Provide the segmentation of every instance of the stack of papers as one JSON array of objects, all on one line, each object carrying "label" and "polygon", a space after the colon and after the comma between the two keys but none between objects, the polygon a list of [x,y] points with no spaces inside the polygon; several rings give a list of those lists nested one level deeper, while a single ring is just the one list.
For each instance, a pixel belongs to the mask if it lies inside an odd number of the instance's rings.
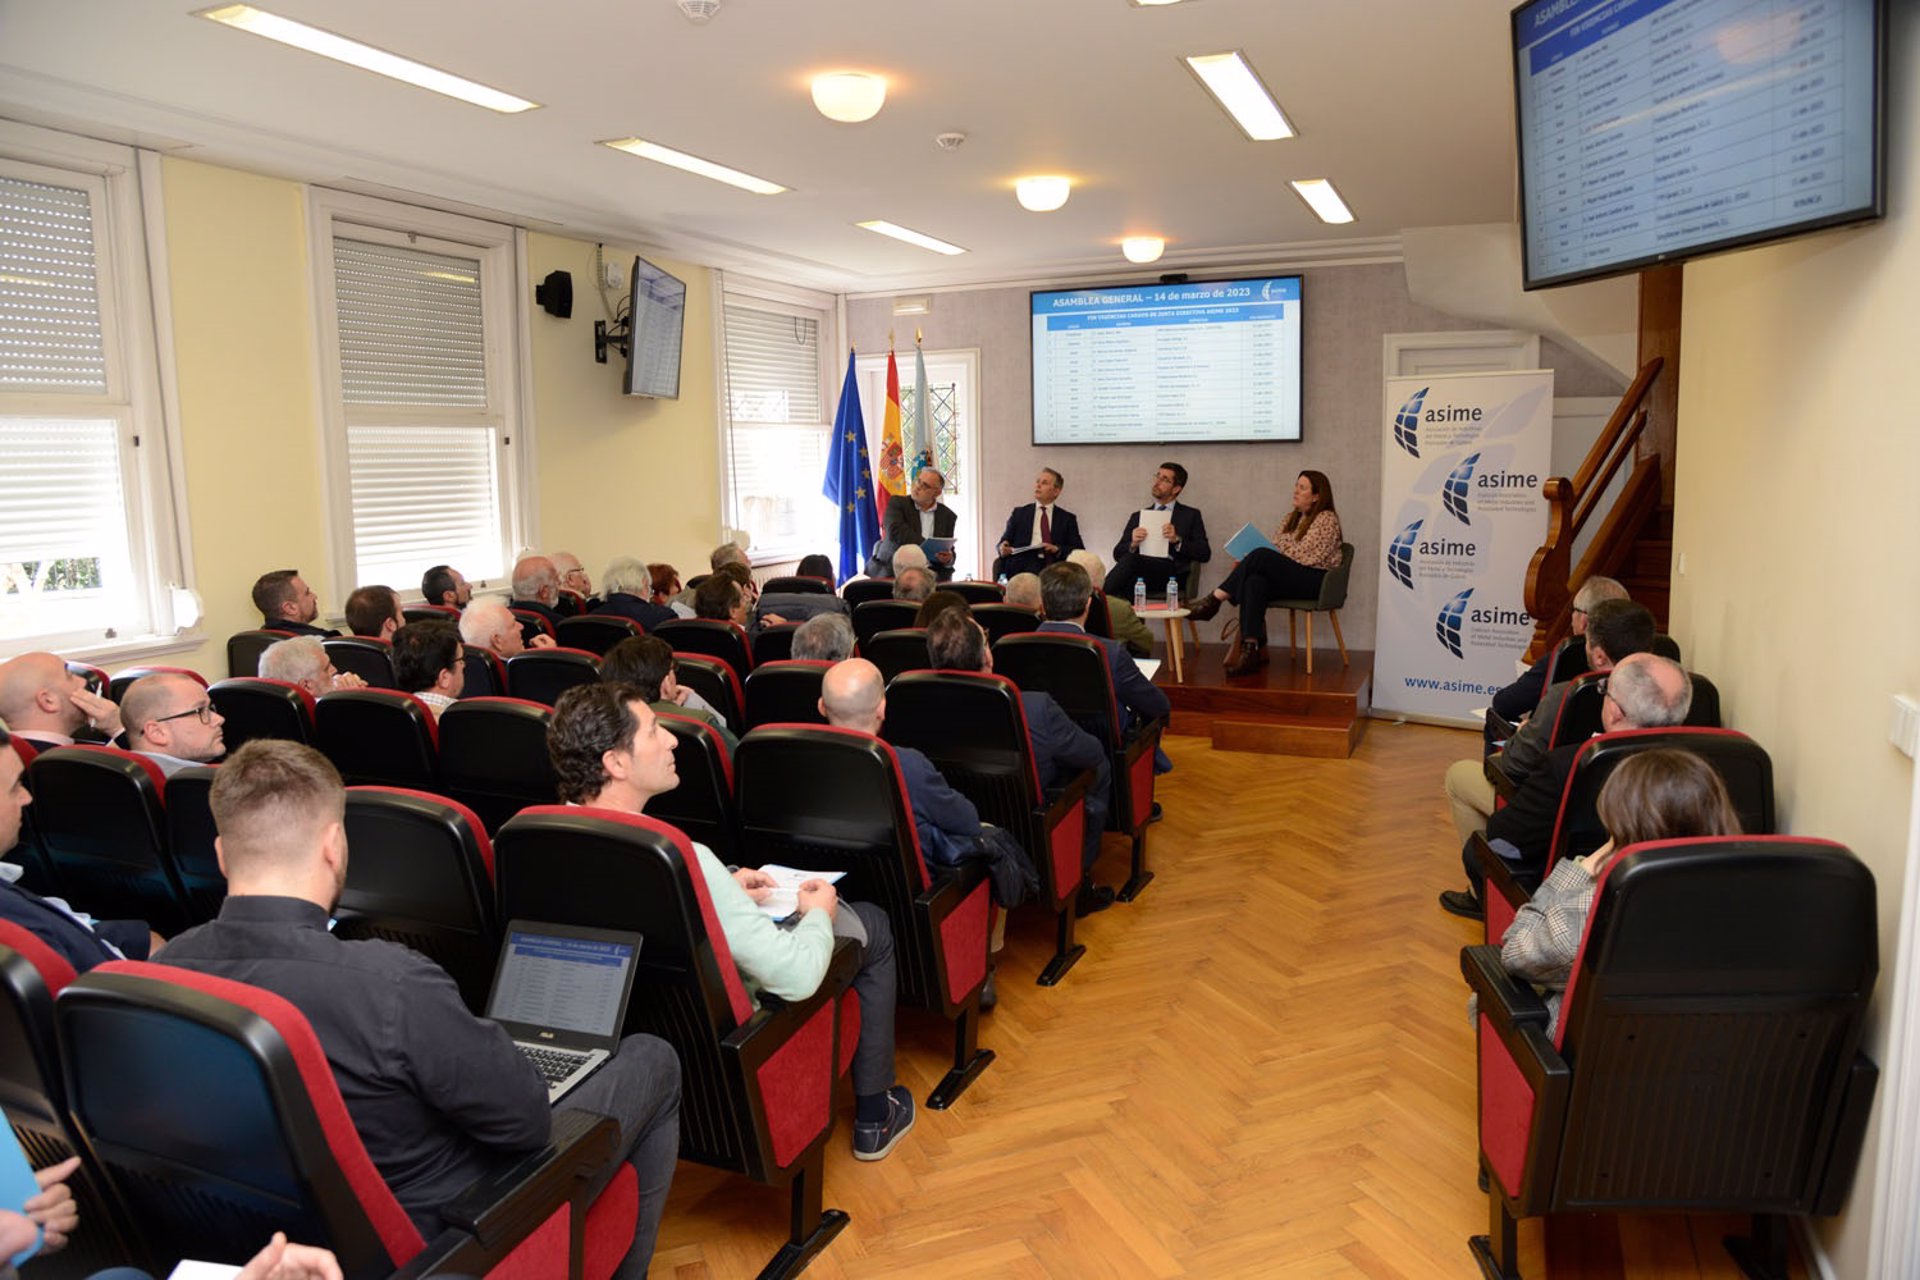
[{"label": "stack of papers", "polygon": [[775,920],[782,920],[799,910],[798,889],[804,882],[817,879],[837,884],[844,876],[845,872],[803,870],[776,864],[769,864],[758,868],[776,881],[776,887],[765,900],[756,904],[761,911]]}]

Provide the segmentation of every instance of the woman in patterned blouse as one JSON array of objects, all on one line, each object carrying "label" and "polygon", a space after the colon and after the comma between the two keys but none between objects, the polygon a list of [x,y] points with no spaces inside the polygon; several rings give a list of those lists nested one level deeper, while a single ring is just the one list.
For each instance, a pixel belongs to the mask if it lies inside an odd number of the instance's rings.
[{"label": "woman in patterned blouse", "polygon": [[1291,513],[1271,537],[1278,550],[1259,548],[1248,555],[1212,593],[1190,607],[1194,621],[1205,621],[1216,615],[1224,602],[1240,604],[1239,639],[1224,668],[1229,676],[1249,673],[1266,664],[1266,604],[1271,599],[1316,599],[1326,573],[1341,563],[1342,530],[1326,474],[1309,469],[1300,473],[1293,491]]}]

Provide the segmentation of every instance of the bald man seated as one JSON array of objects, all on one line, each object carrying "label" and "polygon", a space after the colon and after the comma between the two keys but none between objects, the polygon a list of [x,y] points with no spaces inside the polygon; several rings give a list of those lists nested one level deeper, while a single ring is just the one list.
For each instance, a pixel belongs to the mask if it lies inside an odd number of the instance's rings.
[{"label": "bald man seated", "polygon": [[490,651],[503,662],[531,648],[538,649],[556,647],[555,638],[538,631],[528,638],[527,630],[507,606],[495,599],[473,601],[462,614],[459,625],[462,640],[465,644]]},{"label": "bald man seated", "polygon": [[123,730],[122,710],[107,698],[88,690],[84,677],[68,670],[65,660],[49,652],[30,652],[0,664],[0,723],[38,749],[73,745],[77,742],[104,743]]},{"label": "bald man seated", "polygon": [[[554,561],[546,556],[532,555],[519,560],[512,570],[510,608],[534,613],[545,619],[550,626],[556,627],[564,615],[558,610],[560,577]],[[524,640],[531,646],[535,637],[549,634],[534,622],[522,622]]]},{"label": "bald man seated", "polygon": [[120,710],[125,725],[129,749],[153,759],[167,777],[193,765],[213,763],[224,754],[223,717],[213,708],[208,689],[185,675],[159,674],[137,679],[124,693]]},{"label": "bald man seated", "polygon": [[555,551],[551,557],[559,577],[559,586],[563,589],[572,592],[580,598],[579,612],[595,612],[602,601],[594,595],[591,577],[577,556],[567,551]]}]

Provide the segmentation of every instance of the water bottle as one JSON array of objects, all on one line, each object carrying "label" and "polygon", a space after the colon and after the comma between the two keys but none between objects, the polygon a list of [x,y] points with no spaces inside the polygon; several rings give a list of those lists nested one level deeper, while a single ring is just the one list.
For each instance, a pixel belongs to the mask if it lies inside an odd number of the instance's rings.
[{"label": "water bottle", "polygon": [[1170,574],[1166,584],[1166,604],[1169,609],[1177,609],[1179,605],[1179,584],[1176,576]]},{"label": "water bottle", "polygon": [[1004,591],[1008,583],[1008,576],[1004,571],[997,577],[997,585]]},{"label": "water bottle", "polygon": [[1146,606],[1147,594],[1147,588],[1143,577],[1138,577],[1134,585],[1133,592],[1133,607],[1136,613],[1144,610]]}]

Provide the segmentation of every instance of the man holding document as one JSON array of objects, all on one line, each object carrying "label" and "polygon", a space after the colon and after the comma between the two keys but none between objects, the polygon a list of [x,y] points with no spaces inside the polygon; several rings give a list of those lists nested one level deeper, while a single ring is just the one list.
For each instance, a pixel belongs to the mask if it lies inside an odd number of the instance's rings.
[{"label": "man holding document", "polygon": [[998,556],[992,570],[994,578],[1010,577],[1023,573],[1038,574],[1047,567],[1062,560],[1070,553],[1084,548],[1075,514],[1057,506],[1057,499],[1064,486],[1062,474],[1051,468],[1043,468],[1036,477],[1033,490],[1034,502],[1015,508],[1010,515],[997,548]]},{"label": "man holding document", "polygon": [[1187,481],[1188,473],[1182,465],[1168,461],[1156,469],[1148,505],[1131,514],[1114,551],[1115,563],[1104,584],[1105,594],[1131,600],[1135,580],[1145,579],[1150,594],[1160,595],[1169,576],[1177,579],[1184,590],[1191,566],[1209,561],[1211,552],[1201,511],[1176,501]]},{"label": "man holding document", "polygon": [[881,542],[875,549],[874,558],[889,566],[895,549],[908,545],[922,545],[940,581],[952,579],[954,560],[953,542],[957,525],[957,513],[940,501],[945,485],[944,474],[931,467],[922,467],[916,475],[910,493],[890,497],[885,511]]}]

